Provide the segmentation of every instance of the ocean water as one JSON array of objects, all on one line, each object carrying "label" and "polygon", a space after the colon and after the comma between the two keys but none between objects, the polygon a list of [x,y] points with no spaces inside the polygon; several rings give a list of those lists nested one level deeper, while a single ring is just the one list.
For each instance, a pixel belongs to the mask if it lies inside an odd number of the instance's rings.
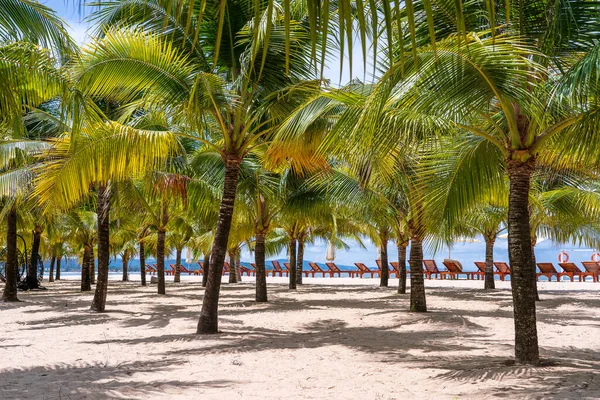
[{"label": "ocean water", "polygon": [[[473,243],[455,243],[451,249],[445,248],[436,253],[424,248],[424,259],[435,259],[441,269],[443,259],[450,258],[459,260],[462,264],[465,271],[477,271],[474,261],[485,261],[485,243],[482,241]],[[548,240],[538,243],[535,249],[536,258],[537,262],[553,262],[557,268],[557,257],[561,250],[566,251],[569,256],[569,260],[581,266],[580,261],[589,261],[595,250],[570,244],[555,244]],[[338,250],[334,261],[341,270],[357,270],[353,262],[362,262],[372,269],[376,269],[375,261],[378,257],[377,249],[371,242],[365,241],[365,248],[361,248],[358,243],[348,242],[349,250]],[[313,260],[324,267],[327,243],[322,241],[305,247],[304,268],[309,269],[308,262]],[[496,243],[494,253],[495,261],[503,261],[508,262],[507,240],[499,238]],[[80,267],[74,257],[61,264],[62,271],[75,270],[79,271]],[[271,268],[270,260],[287,261],[287,254],[284,252],[267,258],[267,269]],[[122,264],[120,259],[111,258],[109,269],[114,272],[122,270]],[[388,247],[388,255],[389,261],[397,261],[397,248],[392,242]],[[253,255],[246,251],[242,255],[242,264],[247,266],[254,261]],[[139,271],[139,259],[130,260],[129,268],[131,272]],[[199,268],[195,262],[188,262],[184,259],[182,263],[190,270]],[[164,265],[175,264],[175,258],[167,258]],[[147,257],[146,262],[151,265],[157,261]],[[49,268],[49,261],[44,264]]]}]

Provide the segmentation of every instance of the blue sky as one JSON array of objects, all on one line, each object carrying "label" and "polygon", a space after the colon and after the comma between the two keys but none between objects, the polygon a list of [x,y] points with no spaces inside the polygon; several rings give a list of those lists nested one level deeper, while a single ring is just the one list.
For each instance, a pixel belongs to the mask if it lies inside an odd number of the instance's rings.
[{"label": "blue sky", "polygon": [[[55,10],[69,25],[71,34],[78,43],[83,45],[87,40],[87,32],[90,26],[83,18],[89,13],[90,7],[78,7],[78,0],[49,0],[41,2]],[[363,262],[369,265],[374,266],[374,260],[378,257],[376,248],[371,241],[365,239],[366,249],[361,248],[357,243],[349,242],[351,249],[347,251],[337,251],[336,262],[342,265],[351,265],[355,262]],[[536,248],[536,254],[539,261],[555,261],[556,256],[561,249],[567,249],[573,261],[590,260],[591,251],[582,250],[572,244],[557,246],[553,245],[549,240],[539,244]],[[456,243],[450,253],[452,257],[462,260],[464,266],[470,269],[473,261],[483,260],[485,253],[485,244],[481,241],[474,243]],[[348,82],[350,75],[346,63],[340,79],[339,59],[332,58],[325,71],[325,77],[335,84]],[[309,261],[324,262],[327,243],[319,242],[306,248],[305,259]],[[361,51],[356,51],[353,57],[353,76],[363,80],[363,59]],[[496,246],[495,257],[499,260],[508,261],[506,239],[498,239]],[[440,261],[448,256],[448,248],[440,250],[436,255],[426,251],[425,258],[435,258]],[[389,250],[390,261],[397,258],[397,252],[394,243],[390,243]],[[246,252],[242,255],[244,261],[252,261],[252,255]],[[275,258],[287,258],[285,252]]]}]

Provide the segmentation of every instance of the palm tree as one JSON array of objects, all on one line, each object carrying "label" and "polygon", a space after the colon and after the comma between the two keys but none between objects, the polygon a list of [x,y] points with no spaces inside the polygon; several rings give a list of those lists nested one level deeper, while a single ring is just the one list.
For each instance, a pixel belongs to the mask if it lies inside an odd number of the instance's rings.
[{"label": "palm tree", "polygon": [[[221,272],[227,246],[241,161],[257,142],[268,133],[268,119],[263,119],[260,100],[269,92],[311,76],[310,41],[307,27],[301,23],[306,16],[304,8],[299,7],[291,16],[278,7],[249,8],[246,3],[233,1],[217,3],[206,3],[202,20],[193,18],[187,1],[161,2],[141,1],[125,1],[103,4],[94,18],[99,22],[99,29],[108,30],[105,38],[93,45],[94,50],[87,53],[86,64],[81,79],[86,81],[89,94],[118,97],[123,101],[133,99],[143,88],[146,102],[166,104],[186,115],[189,126],[196,128],[197,134],[188,136],[209,146],[223,158],[226,168],[220,212],[210,263],[209,276],[197,333],[218,333],[217,313]],[[137,32],[115,31],[112,26],[128,26],[137,28]],[[284,44],[287,31],[294,39],[288,53]],[[226,26],[224,30],[204,30],[210,26]],[[157,15],[170,16],[159,23]],[[224,78],[228,81],[231,91],[226,90]],[[199,36],[193,34],[202,30],[207,33]],[[266,23],[257,24],[260,19]],[[269,46],[262,46],[268,40]]]}]

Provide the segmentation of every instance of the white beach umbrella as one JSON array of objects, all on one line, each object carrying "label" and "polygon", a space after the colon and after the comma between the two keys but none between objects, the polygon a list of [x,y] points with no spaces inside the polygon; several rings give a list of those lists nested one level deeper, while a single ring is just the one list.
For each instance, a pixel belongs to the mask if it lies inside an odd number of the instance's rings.
[{"label": "white beach umbrella", "polygon": [[327,261],[331,261],[335,260],[335,248],[332,242],[330,241],[329,240],[328,244],[325,257]]},{"label": "white beach umbrella", "polygon": [[193,261],[191,259],[192,257],[191,250],[188,248],[186,248],[186,263],[189,264]]}]

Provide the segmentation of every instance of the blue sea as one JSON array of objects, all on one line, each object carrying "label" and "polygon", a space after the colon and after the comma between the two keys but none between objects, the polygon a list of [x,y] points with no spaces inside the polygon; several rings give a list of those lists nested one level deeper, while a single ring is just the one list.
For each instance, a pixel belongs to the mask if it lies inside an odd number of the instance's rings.
[{"label": "blue sea", "polygon": [[[480,242],[470,243],[456,243],[449,250],[447,247],[434,252],[424,246],[424,259],[435,259],[441,268],[443,259],[450,258],[458,260],[462,263],[465,271],[476,271],[474,261],[485,261],[485,244],[482,239]],[[544,240],[536,246],[535,250],[537,262],[552,262],[556,265],[558,255],[562,249],[568,253],[570,261],[580,265],[580,261],[589,261],[595,250],[570,244],[556,244],[548,240]],[[372,269],[376,269],[375,261],[378,257],[376,247],[367,239],[364,243],[367,248],[361,248],[358,243],[348,241],[349,250],[338,250],[334,261],[341,270],[356,270],[353,262],[362,262]],[[313,261],[322,265],[326,262],[325,255],[327,243],[322,241],[305,247],[304,262],[305,269],[309,269],[308,262]],[[495,261],[503,261],[508,262],[507,239],[497,239],[494,254]],[[62,262],[61,268],[64,271],[81,269],[74,257]],[[122,264],[119,258],[111,258],[110,265],[110,270],[114,272],[122,270]],[[267,269],[271,267],[270,260],[287,261],[287,254],[284,252],[267,258]],[[395,244],[391,243],[388,247],[388,256],[390,261],[397,261],[397,250]],[[242,252],[242,264],[247,266],[254,261],[253,254]],[[134,259],[130,261],[129,267],[131,272],[139,271],[139,259]],[[197,269],[197,264],[192,260],[188,263],[184,258],[183,263],[188,269]],[[169,258],[164,261],[167,266],[175,262],[175,258]],[[153,264],[157,262],[151,258],[146,258],[146,264]],[[49,261],[44,264],[49,268]]]}]

